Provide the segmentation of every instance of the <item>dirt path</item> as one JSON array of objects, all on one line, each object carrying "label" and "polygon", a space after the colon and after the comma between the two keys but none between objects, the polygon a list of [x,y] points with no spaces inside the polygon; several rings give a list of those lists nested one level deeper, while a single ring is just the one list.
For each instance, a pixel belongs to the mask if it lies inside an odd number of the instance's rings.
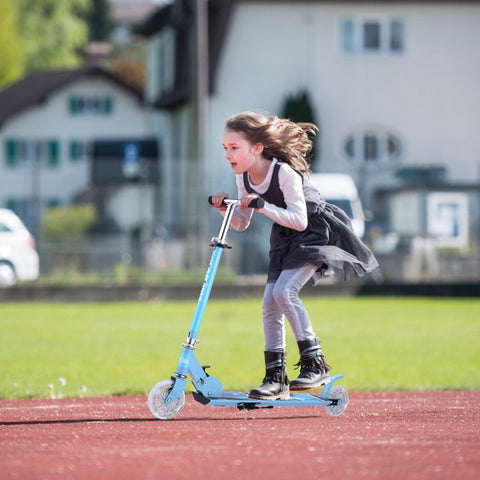
[{"label": "dirt path", "polygon": [[247,412],[229,408],[201,406],[188,394],[185,407],[174,420],[162,421],[152,418],[146,403],[146,397],[127,397],[16,401],[0,401],[0,479],[72,479],[105,480],[168,479],[277,479],[403,479],[480,479],[480,392],[433,392],[403,393],[350,393],[350,403],[344,414],[335,418],[327,415],[323,407],[285,408]]}]

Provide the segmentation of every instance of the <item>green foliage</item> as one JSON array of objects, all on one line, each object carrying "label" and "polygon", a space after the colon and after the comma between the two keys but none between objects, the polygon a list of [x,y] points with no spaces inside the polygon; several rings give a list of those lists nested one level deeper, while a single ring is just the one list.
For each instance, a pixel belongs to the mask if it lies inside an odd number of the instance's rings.
[{"label": "green foliage", "polygon": [[291,120],[295,122],[305,122],[316,123],[308,92],[304,90],[295,95],[288,97],[285,103],[282,115]]},{"label": "green foliage", "polygon": [[[156,382],[170,377],[175,369],[196,305],[194,301],[158,303],[64,304],[29,303],[25,304],[0,304],[2,331],[0,338],[0,398],[45,397],[123,394],[146,394]],[[333,367],[332,374],[343,373],[346,377],[340,381],[349,391],[480,389],[478,338],[480,334],[480,299],[368,298],[306,298],[305,299],[316,333],[320,335],[327,360]],[[225,390],[246,390],[258,385],[263,377],[263,333],[261,315],[261,299],[209,301],[199,337],[202,342],[195,353],[201,364],[212,365],[210,373],[221,380]],[[292,332],[287,327],[288,364],[289,376],[294,378],[298,372],[292,366],[299,359]]]},{"label": "green foliage", "polygon": [[112,27],[112,23],[110,11],[110,6],[108,0],[92,0],[92,8],[91,8],[88,16],[89,34],[89,41],[100,42],[109,40]]},{"label": "green foliage", "polygon": [[42,228],[42,235],[45,240],[54,241],[59,241],[78,240],[83,238],[87,234],[88,230],[96,220],[96,211],[93,205],[86,204],[84,205],[74,205],[63,207],[56,207],[48,210],[43,221]]},{"label": "green foliage", "polygon": [[20,33],[17,26],[16,10],[14,6],[13,0],[0,0],[0,87],[8,84],[18,79],[23,74],[25,63],[25,58],[23,45]]},{"label": "green foliage", "polygon": [[83,48],[87,41],[88,35],[88,28],[85,18],[91,6],[90,0],[25,0],[16,0],[18,15],[18,27],[23,39],[26,56],[26,69],[30,71],[75,67],[80,63]]},{"label": "green foliage", "polygon": [[[287,118],[295,122],[303,122],[312,123],[318,126],[308,93],[306,90],[302,90],[298,94],[290,96],[286,99],[282,112],[282,117]],[[317,136],[310,138],[313,142],[313,147],[310,155],[311,163],[315,162],[316,151],[315,147],[319,133],[318,131]]]}]

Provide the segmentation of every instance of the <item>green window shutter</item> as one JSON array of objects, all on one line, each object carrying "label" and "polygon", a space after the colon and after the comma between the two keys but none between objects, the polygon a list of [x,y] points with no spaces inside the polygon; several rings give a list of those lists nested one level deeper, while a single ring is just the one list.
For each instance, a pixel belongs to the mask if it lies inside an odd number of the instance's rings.
[{"label": "green window shutter", "polygon": [[16,140],[12,139],[8,139],[5,144],[6,150],[5,162],[8,167],[12,167],[16,166],[18,158],[18,143]]},{"label": "green window shutter", "polygon": [[57,167],[59,164],[59,145],[58,141],[54,140],[52,140],[48,142],[48,165],[51,167]]},{"label": "green window shutter", "polygon": [[83,158],[84,154],[84,145],[82,141],[76,140],[72,140],[70,143],[70,158],[72,162],[74,162]]},{"label": "green window shutter", "polygon": [[70,113],[74,114],[75,115],[81,113],[82,107],[82,102],[80,97],[76,96],[71,96],[69,100],[69,107]]},{"label": "green window shutter", "polygon": [[107,96],[104,100],[104,110],[105,114],[109,115],[110,114],[113,112],[113,99],[111,96]]},{"label": "green window shutter", "polygon": [[77,106],[76,97],[73,96],[69,98],[69,109],[70,113],[75,114],[77,110],[76,111]]},{"label": "green window shutter", "polygon": [[73,141],[70,142],[70,159],[73,161],[77,160],[79,155],[78,150],[78,142],[73,140]]}]

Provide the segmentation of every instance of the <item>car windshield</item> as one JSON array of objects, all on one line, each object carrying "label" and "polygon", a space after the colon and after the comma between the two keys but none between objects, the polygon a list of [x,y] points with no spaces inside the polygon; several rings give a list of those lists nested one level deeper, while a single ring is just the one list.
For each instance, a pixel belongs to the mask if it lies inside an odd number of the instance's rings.
[{"label": "car windshield", "polygon": [[349,200],[341,199],[326,199],[327,202],[335,205],[342,209],[348,216],[351,219],[353,219],[353,213],[351,203]]}]

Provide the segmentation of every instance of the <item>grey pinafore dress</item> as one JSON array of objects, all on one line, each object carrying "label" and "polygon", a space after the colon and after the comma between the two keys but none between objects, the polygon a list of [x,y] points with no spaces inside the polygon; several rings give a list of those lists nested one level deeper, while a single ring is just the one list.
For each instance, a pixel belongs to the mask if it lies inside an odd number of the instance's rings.
[{"label": "grey pinafore dress", "polygon": [[[283,270],[297,268],[308,263],[316,265],[318,269],[310,281],[313,285],[332,272],[346,280],[353,277],[360,277],[374,270],[379,264],[369,249],[353,231],[349,217],[338,207],[325,201],[318,190],[310,184],[307,176],[297,172],[302,178],[308,218],[308,227],[302,231],[298,231],[273,223],[270,238],[270,261],[267,282],[275,282]],[[277,162],[274,167],[270,184],[266,192],[262,194],[256,192],[249,182],[247,171],[243,175],[243,180],[247,192],[257,194],[267,202],[282,208],[286,208],[284,197],[279,185],[278,175],[281,163]]]}]

